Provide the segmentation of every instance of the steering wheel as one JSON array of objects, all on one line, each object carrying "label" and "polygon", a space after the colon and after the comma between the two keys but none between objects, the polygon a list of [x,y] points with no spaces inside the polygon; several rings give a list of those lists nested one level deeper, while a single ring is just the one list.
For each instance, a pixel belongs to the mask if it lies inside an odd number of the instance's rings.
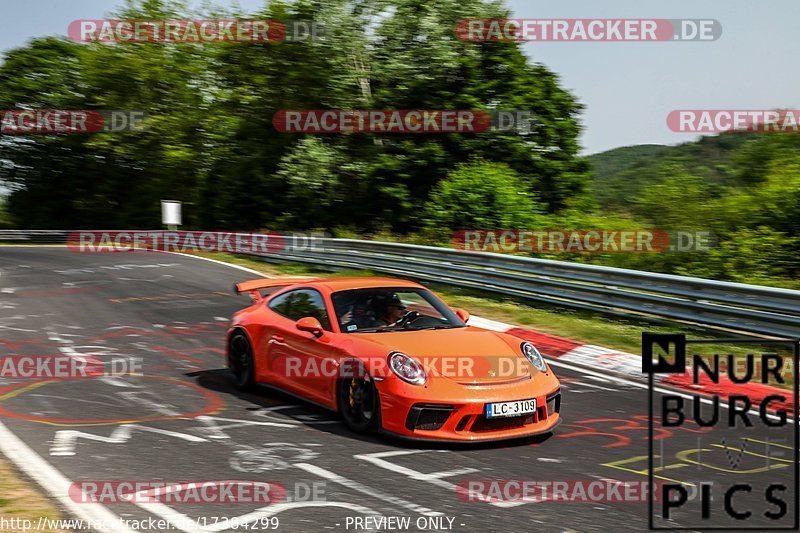
[{"label": "steering wheel", "polygon": [[414,321],[422,316],[421,314],[415,311],[408,311],[393,325],[396,327],[404,327],[410,324]]}]

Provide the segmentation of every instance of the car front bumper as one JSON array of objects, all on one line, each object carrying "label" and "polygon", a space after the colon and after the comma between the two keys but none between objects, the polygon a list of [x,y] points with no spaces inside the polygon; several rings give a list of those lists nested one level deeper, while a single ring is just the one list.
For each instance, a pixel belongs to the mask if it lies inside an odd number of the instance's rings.
[{"label": "car front bumper", "polygon": [[[402,438],[472,442],[512,439],[551,432],[561,421],[560,411],[561,397],[560,384],[551,371],[514,384],[474,386],[451,384],[444,386],[413,386],[396,379],[388,379],[377,385],[380,394],[382,431]],[[486,403],[522,400],[536,398],[536,411],[530,414],[500,418],[486,418],[485,413]]]}]

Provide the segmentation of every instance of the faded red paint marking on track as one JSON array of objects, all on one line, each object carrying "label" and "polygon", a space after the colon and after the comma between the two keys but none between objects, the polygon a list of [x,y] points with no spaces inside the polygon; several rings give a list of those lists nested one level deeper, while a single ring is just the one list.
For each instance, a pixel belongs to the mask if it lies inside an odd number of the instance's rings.
[{"label": "faded red paint marking on track", "polygon": [[[603,448],[613,448],[629,446],[633,442],[633,438],[625,433],[642,431],[646,433],[640,434],[640,440],[646,440],[648,427],[646,415],[638,415],[630,419],[608,418],[596,418],[580,420],[575,423],[566,423],[562,425],[562,431],[556,434],[556,438],[593,437],[600,437],[611,439],[610,443],[602,445]],[[663,439],[672,435],[673,431],[663,428],[655,428],[654,440]],[[566,428],[574,428],[572,432],[562,432]]]},{"label": "faded red paint marking on track", "polygon": [[[194,383],[160,376],[140,376],[146,379],[154,379],[193,389],[200,393],[201,398],[205,398],[205,405],[201,408],[191,412],[168,415],[137,417],[126,417],[107,419],[85,419],[63,418],[33,416],[8,409],[0,403],[0,416],[48,424],[74,426],[131,423],[140,423],[167,420],[193,418],[214,413],[220,411],[224,405],[222,398],[215,392],[202,387]],[[24,387],[28,387],[33,383],[43,383],[43,387],[53,383],[59,383],[49,379],[36,382],[17,383],[2,390],[6,395]],[[26,391],[21,391],[16,397],[23,396]]]},{"label": "faded red paint marking on track", "polygon": [[124,326],[109,332],[89,338],[90,341],[96,341],[119,337],[132,336],[136,335],[141,336],[156,336],[172,338],[176,336],[183,336],[207,333],[213,333],[221,331],[227,331],[227,325],[222,323],[210,323],[208,324],[193,324],[182,326],[174,326],[166,325],[162,327],[149,329],[133,326]]},{"label": "faded red paint marking on track", "polygon": [[172,336],[160,330],[151,330],[135,327],[131,327],[125,326],[125,327],[97,336],[88,338],[89,341],[96,341],[127,336],[159,336],[170,337]]},{"label": "faded red paint marking on track", "polygon": [[36,291],[29,291],[15,292],[14,295],[24,297],[42,297],[61,296],[88,292],[94,289],[89,288],[55,288],[55,289]]},{"label": "faded red paint marking on track", "polygon": [[176,350],[164,347],[165,346],[152,346],[152,348],[160,352],[168,355],[174,357],[180,358],[180,359],[199,364],[204,363],[204,361],[199,359],[188,356]]},{"label": "faded red paint marking on track", "polygon": [[6,339],[0,339],[0,344],[4,345],[10,350],[17,350],[21,349],[21,346],[38,345],[53,345],[52,341],[46,340],[40,340],[26,339],[14,341]]}]

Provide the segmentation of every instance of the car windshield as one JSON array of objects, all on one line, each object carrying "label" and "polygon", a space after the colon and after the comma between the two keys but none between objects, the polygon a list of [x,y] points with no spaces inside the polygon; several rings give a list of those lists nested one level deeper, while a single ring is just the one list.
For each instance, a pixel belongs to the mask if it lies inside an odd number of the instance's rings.
[{"label": "car windshield", "polygon": [[375,288],[346,290],[333,293],[332,299],[337,319],[343,333],[411,331],[465,327],[466,325],[450,308],[427,289],[402,287],[398,288],[381,287]]}]

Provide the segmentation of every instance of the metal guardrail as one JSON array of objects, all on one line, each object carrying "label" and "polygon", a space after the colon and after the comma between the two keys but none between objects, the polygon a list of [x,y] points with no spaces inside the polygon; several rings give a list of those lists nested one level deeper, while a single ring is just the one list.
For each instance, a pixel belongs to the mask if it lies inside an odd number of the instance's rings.
[{"label": "metal guardrail", "polygon": [[[258,255],[259,259],[269,262],[297,262],[337,269],[357,269],[487,291],[562,306],[613,314],[688,323],[745,333],[779,337],[800,338],[800,291],[600,266],[482,252],[471,252],[437,247],[346,239],[315,238],[311,246],[286,248],[280,252]],[[65,242],[68,231],[54,230],[0,230],[0,241],[39,243]]]},{"label": "metal guardrail", "polygon": [[68,235],[70,232],[66,230],[8,230],[0,229],[0,242],[22,243],[55,244],[65,243]]},{"label": "metal guardrail", "polygon": [[273,262],[292,261],[338,268],[363,269],[399,276],[477,289],[558,305],[620,315],[685,322],[743,333],[795,338],[800,337],[800,291],[663,274],[624,269],[482,252],[472,252],[428,246],[343,239],[318,239],[314,249],[287,251],[259,256],[261,260]]}]

